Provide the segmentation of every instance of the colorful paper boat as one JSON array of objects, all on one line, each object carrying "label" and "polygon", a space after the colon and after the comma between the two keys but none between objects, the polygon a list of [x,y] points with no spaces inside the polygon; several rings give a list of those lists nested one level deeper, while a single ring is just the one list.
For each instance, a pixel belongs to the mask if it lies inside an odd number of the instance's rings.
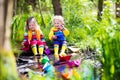
[{"label": "colorful paper boat", "polygon": [[61,62],[62,61],[69,61],[72,55],[69,55],[65,56],[59,56]]}]

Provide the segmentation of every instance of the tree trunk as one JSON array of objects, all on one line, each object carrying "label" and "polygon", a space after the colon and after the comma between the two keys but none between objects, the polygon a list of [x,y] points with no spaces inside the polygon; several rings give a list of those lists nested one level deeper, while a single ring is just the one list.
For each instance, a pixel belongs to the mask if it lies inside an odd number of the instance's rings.
[{"label": "tree trunk", "polygon": [[[37,4],[37,0],[26,0],[24,1],[28,4],[26,5],[32,5],[33,10],[35,11],[36,6]],[[39,1],[40,0],[38,0],[38,1]]]},{"label": "tree trunk", "polygon": [[42,13],[41,6],[40,2],[41,3],[39,0],[38,1],[39,9],[41,17],[42,24],[44,27],[45,29],[46,26],[44,20]]},{"label": "tree trunk", "polygon": [[10,22],[11,24],[10,20],[11,22],[12,12],[13,4],[13,0],[0,0],[0,5],[1,3],[0,9],[1,13],[0,18],[1,25],[0,23],[0,33],[1,31],[0,37],[1,35],[0,42],[0,49],[2,49],[11,50],[10,43]]},{"label": "tree trunk", "polygon": [[103,0],[98,0],[98,14],[97,18],[100,22],[102,14],[101,12],[103,11]]},{"label": "tree trunk", "polygon": [[13,16],[16,15],[17,4],[17,0],[14,0],[13,9]]},{"label": "tree trunk", "polygon": [[0,80],[18,80],[18,76],[17,74],[15,62],[15,58],[14,58],[10,44],[10,26],[12,17],[13,7],[13,0],[0,0],[0,12],[1,10],[0,19],[0,23],[1,21],[0,28],[0,75],[1,73],[0,78]]},{"label": "tree trunk", "polygon": [[0,36],[1,36],[0,41],[0,51],[3,46],[4,36],[3,38],[4,32],[4,28],[3,28],[5,25],[5,21],[4,23],[5,19],[4,17],[6,16],[4,16],[5,10],[4,3],[5,1],[4,0],[0,0],[0,11],[2,12],[0,16],[0,23],[1,21],[0,28],[0,33],[1,31]]},{"label": "tree trunk", "polygon": [[60,4],[60,0],[52,0],[53,7],[54,11],[54,15],[62,15],[62,9]]},{"label": "tree trunk", "polygon": [[116,18],[120,18],[120,2],[116,2]]}]

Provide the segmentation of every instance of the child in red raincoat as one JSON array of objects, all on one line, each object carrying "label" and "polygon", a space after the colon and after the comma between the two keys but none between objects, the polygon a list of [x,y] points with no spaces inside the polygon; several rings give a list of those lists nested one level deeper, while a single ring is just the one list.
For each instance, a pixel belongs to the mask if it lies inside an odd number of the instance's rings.
[{"label": "child in red raincoat", "polygon": [[23,47],[22,50],[26,50],[25,51],[30,49],[31,48],[33,53],[35,54],[33,55],[38,55],[42,56],[43,55],[44,47],[47,47],[45,41],[42,31],[41,31],[39,26],[37,22],[34,17],[29,17],[26,22],[25,30],[24,35],[24,39],[22,43]]}]

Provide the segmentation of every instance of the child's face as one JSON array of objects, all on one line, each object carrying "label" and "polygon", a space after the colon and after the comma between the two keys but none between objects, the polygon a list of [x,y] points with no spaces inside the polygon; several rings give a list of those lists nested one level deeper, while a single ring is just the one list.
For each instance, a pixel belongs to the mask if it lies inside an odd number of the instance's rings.
[{"label": "child's face", "polygon": [[33,29],[34,31],[36,27],[35,22],[31,21],[30,21],[28,25],[29,25],[29,29],[33,31]]},{"label": "child's face", "polygon": [[54,22],[54,26],[59,29],[61,28],[63,24],[61,23],[63,22],[57,19],[55,19]]}]

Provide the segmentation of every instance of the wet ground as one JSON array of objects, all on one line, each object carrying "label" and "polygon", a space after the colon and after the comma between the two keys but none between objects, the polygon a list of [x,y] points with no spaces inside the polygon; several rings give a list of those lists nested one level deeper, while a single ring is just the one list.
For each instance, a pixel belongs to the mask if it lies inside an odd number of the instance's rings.
[{"label": "wet ground", "polygon": [[[94,80],[100,80],[101,74],[100,76],[101,72],[101,64],[97,59],[97,55],[96,57],[95,53],[88,51],[90,52],[82,52],[82,54],[74,53],[70,53],[67,55],[72,55],[70,59],[70,60],[65,61],[66,60],[62,59],[63,61],[61,61],[58,65],[54,65],[54,58],[53,54],[48,55],[47,56],[49,59],[48,63],[46,64],[41,64],[40,59],[39,60],[36,56],[35,58],[32,53],[30,52],[32,51],[27,51],[29,52],[24,52],[20,55],[17,57],[16,58],[17,68],[18,72],[20,75],[21,80],[25,80],[29,79],[30,80],[35,80],[33,79],[31,79],[30,75],[36,74],[33,76],[37,75],[42,76],[52,77],[50,76],[54,77],[55,75],[58,80],[60,79],[67,80],[65,79],[69,79],[72,77],[70,76],[75,76],[75,73],[79,75],[80,77],[76,76],[79,77],[76,79],[80,79],[83,80],[81,79]],[[72,78],[71,80],[76,80]],[[75,62],[76,64],[76,65],[74,64]],[[32,74],[29,73],[31,72]],[[47,55],[45,55],[43,55],[45,56]],[[36,79],[36,80],[38,79],[34,78]],[[46,67],[47,66],[49,67]]]}]

